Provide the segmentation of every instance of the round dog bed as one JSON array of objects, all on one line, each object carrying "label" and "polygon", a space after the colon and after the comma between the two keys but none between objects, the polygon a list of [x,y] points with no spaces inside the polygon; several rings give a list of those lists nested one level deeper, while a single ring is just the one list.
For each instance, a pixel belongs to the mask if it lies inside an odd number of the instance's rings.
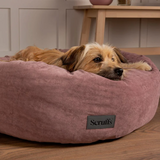
[{"label": "round dog bed", "polygon": [[158,106],[160,91],[160,76],[159,71],[151,61],[151,60],[144,56],[122,52],[129,62],[145,61],[151,65],[153,69],[152,71],[129,70],[123,80],[117,81],[110,80],[97,75],[80,70],[70,73],[64,69],[52,65],[48,65],[42,62],[26,62],[20,61],[4,62],[0,62],[0,133],[1,133],[28,140],[42,142],[71,143],[90,143],[100,140],[113,139],[121,137],[126,135],[137,129],[150,121],[154,116]]}]

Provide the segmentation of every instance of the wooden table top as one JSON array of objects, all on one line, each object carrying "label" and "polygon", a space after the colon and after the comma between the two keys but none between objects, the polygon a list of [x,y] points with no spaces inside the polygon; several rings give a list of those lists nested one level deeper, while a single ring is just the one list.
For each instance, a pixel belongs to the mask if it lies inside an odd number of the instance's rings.
[{"label": "wooden table top", "polygon": [[155,116],[149,123],[139,129],[128,135],[122,138],[116,140],[108,141],[103,141],[91,144],[83,145],[60,144],[48,143],[39,143],[27,141],[11,137],[6,135],[0,134],[0,160],[140,160],[144,159],[149,160],[153,159],[154,160],[160,160],[160,104]]},{"label": "wooden table top", "polygon": [[75,9],[101,9],[116,10],[114,9],[123,10],[160,10],[160,6],[115,6],[101,5],[80,5],[72,7]]}]

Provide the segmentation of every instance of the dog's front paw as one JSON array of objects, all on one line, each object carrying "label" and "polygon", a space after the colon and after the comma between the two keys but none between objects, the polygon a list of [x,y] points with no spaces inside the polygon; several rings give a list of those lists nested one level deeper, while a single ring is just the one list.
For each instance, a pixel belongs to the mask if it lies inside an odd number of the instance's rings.
[{"label": "dog's front paw", "polygon": [[151,71],[152,69],[152,68],[148,63],[144,62],[143,63],[142,70],[147,71]]}]

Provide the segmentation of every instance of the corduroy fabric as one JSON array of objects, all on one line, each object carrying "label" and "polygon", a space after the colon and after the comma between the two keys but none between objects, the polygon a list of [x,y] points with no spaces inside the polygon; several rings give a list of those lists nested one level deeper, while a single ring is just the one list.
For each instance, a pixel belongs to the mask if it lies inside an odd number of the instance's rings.
[{"label": "corduroy fabric", "polygon": [[[137,129],[147,123],[152,119],[156,112],[159,100],[160,90],[160,73],[156,66],[146,57],[130,53],[122,52],[122,53],[130,62],[134,62],[142,60],[147,62],[152,66],[153,70],[148,72],[148,71],[131,70],[127,72],[125,78],[119,81],[115,81],[104,78],[97,75],[80,70],[70,73],[64,69],[52,65],[48,65],[42,62],[26,62],[20,61],[4,62],[0,62],[0,131],[1,133],[28,140],[42,142],[71,143],[90,143],[100,140],[113,139],[121,137],[126,135]],[[86,129],[87,121],[87,116],[91,115],[116,115],[115,125],[114,128],[100,129]]]}]

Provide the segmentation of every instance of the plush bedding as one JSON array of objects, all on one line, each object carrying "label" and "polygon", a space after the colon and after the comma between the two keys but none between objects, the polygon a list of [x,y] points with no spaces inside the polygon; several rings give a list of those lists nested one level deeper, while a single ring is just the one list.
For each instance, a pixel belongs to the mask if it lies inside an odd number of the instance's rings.
[{"label": "plush bedding", "polygon": [[[152,66],[153,70],[149,72],[136,70],[130,70],[126,75],[124,79],[119,81],[115,81],[104,78],[97,75],[80,70],[70,73],[64,69],[60,68],[56,66],[48,65],[42,62],[28,62],[18,61],[6,62],[0,61],[0,133],[1,133],[28,140],[42,142],[73,143],[90,143],[100,140],[113,139],[121,137],[126,135],[137,129],[150,121],[154,116],[158,106],[160,91],[160,75],[159,71],[150,59],[144,56],[123,52],[122,53],[130,62],[134,62],[142,60],[147,62]],[[108,127],[103,128],[103,123],[105,122],[104,126],[108,124]],[[102,120],[102,116],[107,116],[107,118]],[[98,121],[94,116],[98,116]],[[90,116],[93,120],[89,121]]]}]

